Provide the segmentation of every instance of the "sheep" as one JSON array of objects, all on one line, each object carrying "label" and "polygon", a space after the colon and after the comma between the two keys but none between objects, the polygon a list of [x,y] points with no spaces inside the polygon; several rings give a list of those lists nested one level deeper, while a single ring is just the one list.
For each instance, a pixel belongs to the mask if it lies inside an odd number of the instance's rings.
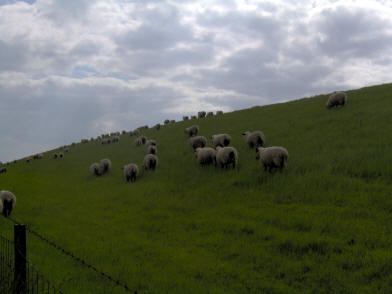
[{"label": "sheep", "polygon": [[4,215],[2,216],[8,217],[11,213],[14,207],[16,202],[16,198],[14,194],[9,191],[3,190],[1,191],[0,192],[0,212]]},{"label": "sheep", "polygon": [[88,143],[88,139],[81,139],[81,143]]},{"label": "sheep", "polygon": [[43,154],[37,154],[33,156],[33,159],[42,159],[43,158]]},{"label": "sheep", "polygon": [[58,158],[63,158],[63,153],[61,152],[59,152],[58,156],[60,157]]},{"label": "sheep", "polygon": [[158,157],[156,155],[152,154],[147,154],[144,158],[144,169],[147,170],[155,170],[158,164]]},{"label": "sheep", "polygon": [[101,159],[99,163],[102,170],[102,174],[107,173],[111,167],[111,162],[110,160],[105,158],[106,159]]},{"label": "sheep", "polygon": [[4,167],[0,169],[0,175],[2,173],[6,173],[7,172],[7,168]]},{"label": "sheep", "polygon": [[146,141],[145,144],[147,147],[151,145],[156,146],[157,144],[155,140],[151,139],[150,139]]},{"label": "sheep", "polygon": [[167,125],[171,122],[169,121],[171,120],[167,119],[165,121],[164,119],[164,124]]},{"label": "sheep", "polygon": [[136,129],[133,131],[134,136],[135,135],[139,135],[140,134],[140,130]]},{"label": "sheep", "polygon": [[266,171],[268,167],[269,172],[271,172],[273,168],[277,168],[281,170],[284,166],[285,168],[289,155],[287,150],[283,147],[277,146],[275,146],[271,147],[260,147],[256,148],[256,159],[260,160],[261,163],[264,167],[265,172]]},{"label": "sheep", "polygon": [[213,112],[207,112],[207,115],[205,116],[209,117],[213,117]]},{"label": "sheep", "polygon": [[124,130],[122,130],[122,135],[125,135],[126,133],[126,131]]},{"label": "sheep", "polygon": [[183,121],[185,121],[189,120],[189,117],[187,116],[183,116]]},{"label": "sheep", "polygon": [[218,146],[216,149],[216,164],[220,166],[221,168],[226,167],[228,167],[231,163],[233,168],[237,167],[238,165],[238,154],[237,150],[233,147],[229,146],[230,147],[222,147]]},{"label": "sheep", "polygon": [[197,125],[193,125],[185,129],[185,133],[189,135],[189,137],[196,136],[198,134],[199,130],[199,126]]},{"label": "sheep", "polygon": [[26,161],[28,164],[30,162],[31,158],[27,158]]},{"label": "sheep", "polygon": [[249,146],[250,148],[257,147],[263,147],[265,143],[265,139],[264,134],[260,131],[255,131],[251,132],[247,131],[242,134],[243,135],[246,142]]},{"label": "sheep", "polygon": [[65,151],[63,152],[67,152],[65,153],[69,152],[69,147],[68,149],[67,147],[63,149]]},{"label": "sheep", "polygon": [[57,159],[58,158],[58,154],[56,153],[54,153],[53,156],[54,159]]},{"label": "sheep", "polygon": [[207,165],[212,164],[216,165],[216,150],[210,147],[205,147],[203,148],[196,148],[195,152],[195,156],[197,160],[200,165]]},{"label": "sheep", "polygon": [[170,124],[173,124],[177,121],[174,120],[170,120]]},{"label": "sheep", "polygon": [[218,110],[217,112],[216,110],[216,115],[223,115],[223,111],[222,110]]},{"label": "sheep", "polygon": [[143,136],[139,136],[135,141],[136,146],[144,145],[146,143],[147,139],[146,137],[142,135]]},{"label": "sheep", "polygon": [[198,136],[194,137],[191,137],[189,140],[189,142],[193,149],[196,150],[196,148],[201,147],[205,147],[207,142],[207,139],[203,136]]},{"label": "sheep", "polygon": [[198,118],[204,118],[206,116],[206,112],[204,111],[199,111],[198,114]]},{"label": "sheep", "polygon": [[332,107],[337,107],[340,105],[344,106],[347,101],[347,94],[344,92],[334,92],[334,93],[330,95],[328,100],[326,104],[326,108],[329,109],[334,108]]},{"label": "sheep", "polygon": [[93,175],[98,176],[102,175],[103,173],[102,166],[98,163],[94,163],[90,165],[90,170]]},{"label": "sheep", "polygon": [[193,115],[191,117],[192,120],[197,119],[197,116]]},{"label": "sheep", "polygon": [[154,145],[150,145],[148,146],[147,147],[147,153],[150,154],[157,154],[157,147]]},{"label": "sheep", "polygon": [[137,164],[131,163],[129,164],[124,166],[123,168],[123,172],[127,182],[132,181],[130,182],[135,182],[136,178],[139,173],[139,170]]},{"label": "sheep", "polygon": [[161,124],[159,123],[154,126],[156,130],[159,130],[161,128]]},{"label": "sheep", "polygon": [[229,145],[231,140],[231,136],[227,134],[216,134],[211,136],[212,142],[212,143],[215,149],[218,146],[225,147]]}]

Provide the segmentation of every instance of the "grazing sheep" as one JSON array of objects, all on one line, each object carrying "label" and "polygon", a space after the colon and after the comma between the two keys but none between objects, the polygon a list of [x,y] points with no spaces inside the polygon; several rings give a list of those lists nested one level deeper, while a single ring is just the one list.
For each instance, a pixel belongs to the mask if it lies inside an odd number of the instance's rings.
[{"label": "grazing sheep", "polygon": [[111,162],[110,160],[105,158],[106,159],[101,159],[99,163],[102,170],[102,174],[104,174],[108,172],[111,167]]},{"label": "grazing sheep", "polygon": [[33,159],[42,159],[43,158],[43,154],[37,154],[33,156]]},{"label": "grazing sheep", "polygon": [[124,130],[122,130],[122,135],[125,135],[126,133],[126,131]]},{"label": "grazing sheep", "polygon": [[81,143],[88,143],[88,139],[81,139]]},{"label": "grazing sheep", "polygon": [[340,105],[344,106],[347,100],[347,94],[344,92],[334,92],[334,93],[330,95],[328,100],[326,104],[327,109],[330,109],[334,107],[338,107]]},{"label": "grazing sheep", "polygon": [[199,130],[199,126],[197,125],[193,125],[185,129],[185,133],[189,135],[189,137],[196,136],[198,134]]},{"label": "grazing sheep", "polygon": [[132,181],[130,182],[135,182],[136,178],[139,173],[139,170],[137,165],[133,163],[131,163],[129,164],[124,166],[123,168],[123,172],[127,182]]},{"label": "grazing sheep", "polygon": [[69,152],[69,147],[68,149],[67,147],[63,149],[65,153],[66,152]]},{"label": "grazing sheep", "polygon": [[92,165],[91,163],[90,169],[91,173],[96,176],[99,176],[103,174],[102,166],[98,163],[93,163]]},{"label": "grazing sheep", "polygon": [[265,171],[268,167],[269,172],[271,172],[273,168],[277,168],[281,170],[286,165],[288,158],[289,155],[287,150],[283,147],[278,146],[275,146],[271,147],[265,147],[267,148],[260,147],[256,148],[256,159],[260,160],[261,164],[265,167],[264,168]]},{"label": "grazing sheep", "polygon": [[212,164],[216,165],[216,150],[210,147],[206,147],[202,148],[196,148],[195,153],[195,157],[196,157],[199,164],[202,165],[207,165]]},{"label": "grazing sheep", "polygon": [[189,117],[187,116],[183,116],[183,121],[185,121],[189,120]]},{"label": "grazing sheep", "polygon": [[212,143],[215,149],[218,146],[225,147],[229,145],[231,141],[231,136],[227,134],[216,134],[211,136],[212,142]]},{"label": "grazing sheep", "polygon": [[16,198],[14,194],[9,191],[3,190],[1,191],[0,192],[0,212],[4,215],[2,216],[8,217],[11,213],[14,207],[16,202]]},{"label": "grazing sheep", "polygon": [[30,162],[31,158],[27,158],[26,161],[28,164]]},{"label": "grazing sheep", "polygon": [[144,166],[145,170],[155,170],[158,164],[158,157],[156,155],[152,154],[147,154],[144,158]]},{"label": "grazing sheep", "polygon": [[145,143],[146,146],[150,146],[151,145],[156,146],[157,144],[155,140],[151,139],[149,141],[148,139]]},{"label": "grazing sheep", "polygon": [[177,121],[174,120],[170,120],[170,123],[173,124]]},{"label": "grazing sheep", "polygon": [[136,129],[133,131],[134,136],[135,135],[140,135],[140,130]]},{"label": "grazing sheep", "polygon": [[63,158],[63,153],[61,152],[58,153],[59,158]]},{"label": "grazing sheep", "polygon": [[213,117],[213,112],[207,112],[207,115],[205,116],[209,117]]},{"label": "grazing sheep", "polygon": [[167,125],[171,122],[169,121],[171,120],[167,119],[165,121],[164,119],[164,124]]},{"label": "grazing sheep", "polygon": [[204,136],[198,136],[194,137],[191,137],[189,140],[189,142],[193,149],[196,150],[196,148],[201,147],[201,148],[206,146],[207,140]]},{"label": "grazing sheep", "polygon": [[206,116],[206,112],[205,111],[201,111],[199,112],[198,113],[198,118],[204,118]]},{"label": "grazing sheep", "polygon": [[139,136],[135,141],[136,146],[144,145],[146,143],[147,139],[146,137],[142,135],[143,136]]},{"label": "grazing sheep", "polygon": [[120,138],[120,136],[116,135],[115,135],[110,139],[108,140],[111,140],[112,143],[117,142],[119,142]]},{"label": "grazing sheep", "polygon": [[4,167],[0,169],[0,175],[2,173],[6,173],[7,171],[8,170]]},{"label": "grazing sheep", "polygon": [[238,165],[238,154],[237,150],[233,147],[220,147],[219,145],[216,149],[216,162],[221,168],[226,167],[228,167],[231,163],[233,168],[237,167]]},{"label": "grazing sheep", "polygon": [[193,115],[191,117],[192,120],[197,119],[197,116]]},{"label": "grazing sheep", "polygon": [[58,158],[58,154],[56,153],[54,153],[53,156],[54,159],[57,159]]},{"label": "grazing sheep", "polygon": [[147,147],[147,153],[150,154],[157,154],[157,147],[154,145],[150,145],[148,146]]},{"label": "grazing sheep", "polygon": [[161,128],[161,124],[159,123],[154,126],[156,130],[159,130]]},{"label": "grazing sheep", "polygon": [[74,141],[71,145],[71,146],[75,146],[76,144]]},{"label": "grazing sheep", "polygon": [[265,138],[263,133],[260,131],[255,131],[251,132],[247,131],[242,134],[243,135],[246,142],[249,146],[250,148],[264,146],[265,142]]},{"label": "grazing sheep", "polygon": [[223,115],[223,111],[219,110],[217,112],[216,110],[216,115]]}]

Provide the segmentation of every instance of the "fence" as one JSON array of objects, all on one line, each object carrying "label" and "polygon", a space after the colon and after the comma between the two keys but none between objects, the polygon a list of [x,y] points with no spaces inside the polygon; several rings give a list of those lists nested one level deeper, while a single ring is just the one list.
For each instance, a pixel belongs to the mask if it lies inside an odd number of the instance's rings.
[{"label": "fence", "polygon": [[26,226],[21,224],[14,224],[14,241],[0,235],[0,294],[10,294],[63,294],[60,290],[55,287],[28,261],[26,251]]}]

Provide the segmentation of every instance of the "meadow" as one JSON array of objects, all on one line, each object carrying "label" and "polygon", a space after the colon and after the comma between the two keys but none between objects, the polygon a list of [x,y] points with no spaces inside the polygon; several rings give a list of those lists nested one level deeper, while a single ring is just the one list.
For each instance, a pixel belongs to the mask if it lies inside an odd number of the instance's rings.
[{"label": "meadow", "polygon": [[[8,172],[0,175],[0,190],[11,190],[18,199],[12,217],[40,233],[141,293],[392,293],[392,83],[348,91],[348,104],[343,108],[326,110],[327,94],[288,102],[241,110],[210,118],[180,122],[162,127],[160,131],[151,128],[142,133],[158,142],[159,165],[155,172],[143,172],[135,183],[126,183],[121,169],[124,164],[135,162],[141,167],[146,149],[134,146],[134,138],[123,134],[119,143],[104,145],[94,142],[73,146],[63,159],[54,160],[51,155],[57,150],[46,151],[43,159],[27,163],[23,160],[8,166]],[[63,293],[125,293],[123,290],[28,234],[28,257],[50,281],[61,286]],[[195,123],[200,126],[199,134],[207,137],[209,145],[212,134],[227,133],[232,136],[232,144],[239,152],[239,168],[235,170],[198,166],[183,129]],[[263,130],[267,146],[284,146],[290,153],[287,169],[274,173],[265,172],[255,157],[255,150],[248,147],[241,135],[246,130]],[[107,175],[97,178],[90,175],[89,166],[102,158],[110,158],[113,167]],[[11,223],[0,217],[0,232],[11,235]]]}]

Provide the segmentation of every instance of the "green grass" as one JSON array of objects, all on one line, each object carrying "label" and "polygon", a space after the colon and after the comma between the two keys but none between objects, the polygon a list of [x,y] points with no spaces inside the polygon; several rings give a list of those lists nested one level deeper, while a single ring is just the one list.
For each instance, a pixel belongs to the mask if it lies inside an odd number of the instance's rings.
[{"label": "green grass", "polygon": [[[75,145],[62,161],[51,159],[52,151],[46,153],[44,159],[27,163],[23,161],[10,165],[6,174],[0,175],[0,189],[13,191],[18,200],[13,216],[110,275],[123,281],[140,293],[392,293],[392,149],[392,83],[348,92],[348,103],[343,109],[329,110],[325,108],[326,94],[285,103],[247,109],[197,121],[201,134],[209,139],[212,134],[225,132],[232,136],[232,145],[239,151],[239,170],[222,170],[212,167],[198,167],[183,130],[196,122],[188,121],[145,131],[145,136],[158,140],[159,165],[156,172],[144,172],[133,185],[124,181],[121,168],[126,163],[135,162],[141,167],[146,148],[133,146],[134,137],[122,136],[119,144],[103,145],[93,142]],[[44,244],[32,235],[28,235],[29,258],[49,280],[61,286],[64,293],[125,293],[91,271]],[[263,130],[268,146],[278,145],[286,147],[290,155],[287,169],[273,174],[266,173],[255,159],[255,152],[247,147],[241,135],[245,130]],[[90,163],[109,157],[113,165],[108,175],[96,179],[89,172]],[[10,230],[10,223],[0,218],[1,231]]]}]

